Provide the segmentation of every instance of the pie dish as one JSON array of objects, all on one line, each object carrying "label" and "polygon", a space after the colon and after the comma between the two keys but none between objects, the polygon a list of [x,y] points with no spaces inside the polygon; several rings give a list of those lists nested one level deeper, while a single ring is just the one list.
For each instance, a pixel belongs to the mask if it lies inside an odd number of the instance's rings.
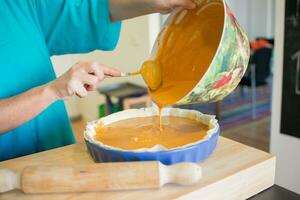
[{"label": "pie dish", "polygon": [[176,108],[166,108],[161,112],[162,116],[173,116],[192,119],[207,125],[209,128],[206,135],[200,140],[181,146],[173,148],[167,148],[161,145],[156,145],[150,148],[143,148],[128,150],[110,146],[103,143],[95,138],[96,134],[96,128],[99,124],[106,125],[123,120],[132,118],[153,116],[157,115],[157,111],[152,108],[144,108],[140,109],[132,109],[119,112],[88,123],[84,133],[84,137],[88,150],[95,162],[144,161],[156,160],[161,162],[164,164],[174,164],[180,162],[198,162],[203,160],[212,154],[217,144],[218,137],[220,132],[220,128],[217,121],[214,116],[202,114],[201,112],[192,110],[187,110]]}]

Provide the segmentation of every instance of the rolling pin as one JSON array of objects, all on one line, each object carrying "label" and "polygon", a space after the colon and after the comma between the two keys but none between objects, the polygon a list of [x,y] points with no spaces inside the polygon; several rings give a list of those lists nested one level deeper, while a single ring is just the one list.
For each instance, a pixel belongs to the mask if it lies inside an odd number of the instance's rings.
[{"label": "rolling pin", "polygon": [[29,193],[33,194],[38,193],[51,193],[74,192],[84,192],[107,191],[120,190],[143,189],[150,189],[159,188],[165,184],[170,183],[185,185],[191,185],[196,183],[201,179],[202,175],[201,167],[199,165],[191,163],[183,163],[167,166],[155,161],[151,162],[129,162],[107,163],[84,165],[74,165],[70,166],[62,165],[38,166],[31,166],[25,167],[21,173],[17,174],[9,170],[4,169],[0,169],[0,192],[4,192],[16,189],[20,189],[25,193]]}]

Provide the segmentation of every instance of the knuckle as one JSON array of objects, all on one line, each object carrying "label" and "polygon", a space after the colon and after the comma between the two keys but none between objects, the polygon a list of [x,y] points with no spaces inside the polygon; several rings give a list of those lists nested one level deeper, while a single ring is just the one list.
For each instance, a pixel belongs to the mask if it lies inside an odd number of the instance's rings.
[{"label": "knuckle", "polygon": [[98,77],[99,78],[99,82],[100,81],[104,80],[105,77],[103,72],[101,73],[100,73]]},{"label": "knuckle", "polygon": [[90,65],[92,67],[98,67],[98,63],[96,62],[91,62]]},{"label": "knuckle", "polygon": [[98,72],[100,67],[98,63],[97,62],[93,62],[92,64],[91,62],[90,69],[94,71],[92,72]]},{"label": "knuckle", "polygon": [[93,84],[97,84],[98,82],[98,77],[94,76],[93,78],[92,76],[92,82]]}]

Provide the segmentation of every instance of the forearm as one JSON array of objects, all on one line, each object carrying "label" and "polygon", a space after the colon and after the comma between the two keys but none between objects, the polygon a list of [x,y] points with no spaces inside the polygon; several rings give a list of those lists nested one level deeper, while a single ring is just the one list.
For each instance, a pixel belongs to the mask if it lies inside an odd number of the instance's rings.
[{"label": "forearm", "polygon": [[109,0],[110,8],[110,12],[111,20],[114,21],[118,21],[135,17],[152,13],[157,12],[159,11],[156,8],[155,1],[153,0]]},{"label": "forearm", "polygon": [[32,119],[40,113],[51,104],[56,101],[56,98],[50,87],[46,86],[42,86],[40,87],[34,88],[17,96],[6,99],[0,99],[0,134],[4,133],[10,130],[14,129]]}]

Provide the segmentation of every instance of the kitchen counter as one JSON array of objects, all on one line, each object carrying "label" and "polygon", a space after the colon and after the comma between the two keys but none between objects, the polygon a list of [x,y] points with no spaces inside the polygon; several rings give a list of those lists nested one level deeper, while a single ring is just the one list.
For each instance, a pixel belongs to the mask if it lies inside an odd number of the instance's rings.
[{"label": "kitchen counter", "polygon": [[298,200],[300,199],[300,195],[298,194],[281,187],[277,185],[275,185],[270,188],[248,199],[251,200]]},{"label": "kitchen counter", "polygon": [[[0,195],[0,200],[23,199],[37,200],[52,199],[58,200],[73,199],[78,199],[82,200],[87,199],[130,199],[161,199],[200,199],[202,198],[206,200],[213,199],[246,199],[270,187],[274,184],[275,168],[275,157],[267,153],[233,141],[222,137],[220,137],[217,147],[212,156],[203,162],[199,163],[203,171],[203,177],[196,186],[180,186],[171,184],[167,185],[160,189],[156,190],[117,191],[113,192],[83,193],[47,194],[39,195],[31,195],[25,194],[18,190],[11,191]],[[2,162],[0,162],[0,168],[6,168],[19,173],[24,167],[30,165],[67,164],[85,164],[94,163],[86,149],[85,144],[75,144],[23,157]]]}]

